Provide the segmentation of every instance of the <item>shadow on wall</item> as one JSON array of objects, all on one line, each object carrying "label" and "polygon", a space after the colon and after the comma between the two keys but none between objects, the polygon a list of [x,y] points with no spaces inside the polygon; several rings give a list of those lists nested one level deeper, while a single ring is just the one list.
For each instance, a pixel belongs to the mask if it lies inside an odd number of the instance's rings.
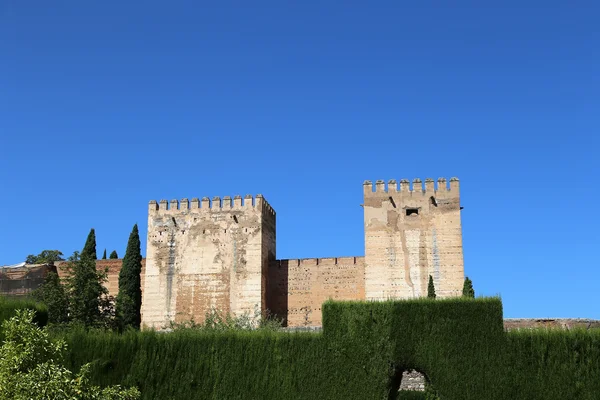
[{"label": "shadow on wall", "polygon": [[288,305],[289,275],[289,260],[272,261],[269,266],[267,298],[266,301],[269,312],[275,317],[283,321],[283,326],[288,326]]}]

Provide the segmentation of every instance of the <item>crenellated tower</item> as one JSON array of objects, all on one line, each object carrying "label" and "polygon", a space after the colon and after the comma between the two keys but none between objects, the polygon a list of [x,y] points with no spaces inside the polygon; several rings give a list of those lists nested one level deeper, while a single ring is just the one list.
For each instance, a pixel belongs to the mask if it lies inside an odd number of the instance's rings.
[{"label": "crenellated tower", "polygon": [[202,322],[207,311],[213,307],[223,312],[238,315],[248,312],[252,314],[256,308],[264,311],[269,261],[275,260],[276,220],[275,212],[262,195],[254,196],[213,198],[173,200],[149,201],[147,252],[142,308],[142,326],[161,328],[172,322],[188,321],[192,318],[197,322]]},{"label": "crenellated tower", "polygon": [[404,179],[399,182],[391,180],[386,184],[380,179],[373,185],[371,181],[364,181],[365,275],[365,296],[367,300],[383,300],[393,298],[406,298],[426,296],[429,274],[433,277],[437,295],[442,298],[461,295],[464,278],[459,182],[457,178],[451,178],[448,186],[445,178],[439,178],[436,185],[433,179],[427,178],[424,187],[421,179],[414,179],[411,186],[410,182]]}]

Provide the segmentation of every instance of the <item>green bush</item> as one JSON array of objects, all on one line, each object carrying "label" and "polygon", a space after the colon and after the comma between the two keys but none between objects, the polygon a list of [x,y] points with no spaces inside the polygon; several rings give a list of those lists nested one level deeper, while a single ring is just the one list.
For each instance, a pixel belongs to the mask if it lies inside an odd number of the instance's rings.
[{"label": "green bush", "polygon": [[[92,379],[95,384],[139,387],[143,399],[191,399],[396,399],[402,371],[414,369],[425,373],[440,398],[446,400],[597,399],[600,388],[600,331],[522,331],[506,333],[503,327],[501,300],[484,298],[432,299],[380,302],[326,302],[323,306],[323,333],[290,333],[265,330],[178,329],[171,333],[141,332],[131,331],[121,334],[91,330],[73,330],[63,334],[69,346],[68,364],[73,370],[93,360]],[[424,393],[426,399],[435,397],[435,393]]]},{"label": "green bush", "polygon": [[[17,310],[27,309],[35,311],[34,321],[38,326],[42,327],[46,325],[48,321],[48,314],[47,307],[40,303],[30,299],[10,299],[0,296],[0,325],[4,321],[9,319],[16,315]],[[0,343],[5,339],[1,327],[0,330]]]},{"label": "green bush", "polygon": [[400,391],[398,394],[398,400],[427,400],[426,394],[425,392],[413,391]]}]

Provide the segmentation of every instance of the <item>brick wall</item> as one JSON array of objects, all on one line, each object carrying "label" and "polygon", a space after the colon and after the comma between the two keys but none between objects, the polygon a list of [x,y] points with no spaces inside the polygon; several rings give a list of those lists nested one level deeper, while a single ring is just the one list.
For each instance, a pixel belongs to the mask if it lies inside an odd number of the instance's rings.
[{"label": "brick wall", "polygon": [[340,257],[338,258],[323,258],[280,260],[271,263],[269,270],[267,301],[267,308],[273,313],[286,321],[288,326],[320,326],[322,322],[321,304],[329,298],[336,300],[361,300],[365,298],[364,285],[364,257]]},{"label": "brick wall", "polygon": [[[107,270],[107,276],[108,280],[105,285],[109,291],[109,295],[116,297],[118,290],[118,281],[119,273],[122,267],[123,259],[108,259],[104,260],[96,260],[96,269],[102,271]],[[60,262],[56,264],[59,277],[62,279],[66,277],[67,273],[65,267],[67,262]],[[142,294],[143,296],[143,291],[145,276],[145,268],[146,260],[144,257],[141,262],[142,266],[141,278]]]}]

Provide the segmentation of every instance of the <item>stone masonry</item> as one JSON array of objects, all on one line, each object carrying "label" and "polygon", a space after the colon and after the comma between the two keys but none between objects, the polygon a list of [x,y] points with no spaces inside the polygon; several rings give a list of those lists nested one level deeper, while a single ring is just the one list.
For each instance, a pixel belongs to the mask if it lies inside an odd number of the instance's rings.
[{"label": "stone masonry", "polygon": [[172,321],[180,322],[192,319],[199,322],[203,321],[206,312],[212,308],[238,316],[246,313],[253,314],[255,307],[261,310],[266,309],[266,282],[270,260],[275,260],[275,212],[260,194],[256,198],[236,196],[232,200],[228,195],[221,200],[219,197],[187,200],[151,202],[149,206],[147,252],[142,307],[142,324],[146,327],[160,328]]},{"label": "stone masonry", "polygon": [[401,180],[399,187],[395,180],[389,181],[386,189],[384,181],[377,181],[374,190],[370,181],[364,183],[365,268],[365,298],[369,300],[380,300],[426,296],[429,276],[433,277],[437,296],[446,297],[461,295],[464,277],[460,212],[459,181],[452,177],[449,189],[444,178],[440,178],[436,188],[432,179],[426,179],[424,190],[420,179],[415,179],[411,188],[408,180]]},{"label": "stone masonry", "polygon": [[202,323],[206,312],[212,308],[235,315],[253,314],[255,310],[268,311],[284,319],[288,326],[319,326],[321,322],[321,305],[326,299],[349,300],[376,300],[425,296],[429,274],[433,276],[437,294],[441,297],[460,295],[464,278],[458,178],[452,178],[449,188],[442,177],[435,188],[433,180],[427,178],[424,189],[421,180],[415,178],[411,188],[408,181],[389,181],[387,186],[381,181],[364,183],[365,256],[294,260],[276,260],[276,218],[274,210],[261,195],[255,196],[193,199],[149,202],[147,256],[145,264],[142,309],[142,324],[146,327],[161,328],[173,321],[180,322],[192,319]]}]

